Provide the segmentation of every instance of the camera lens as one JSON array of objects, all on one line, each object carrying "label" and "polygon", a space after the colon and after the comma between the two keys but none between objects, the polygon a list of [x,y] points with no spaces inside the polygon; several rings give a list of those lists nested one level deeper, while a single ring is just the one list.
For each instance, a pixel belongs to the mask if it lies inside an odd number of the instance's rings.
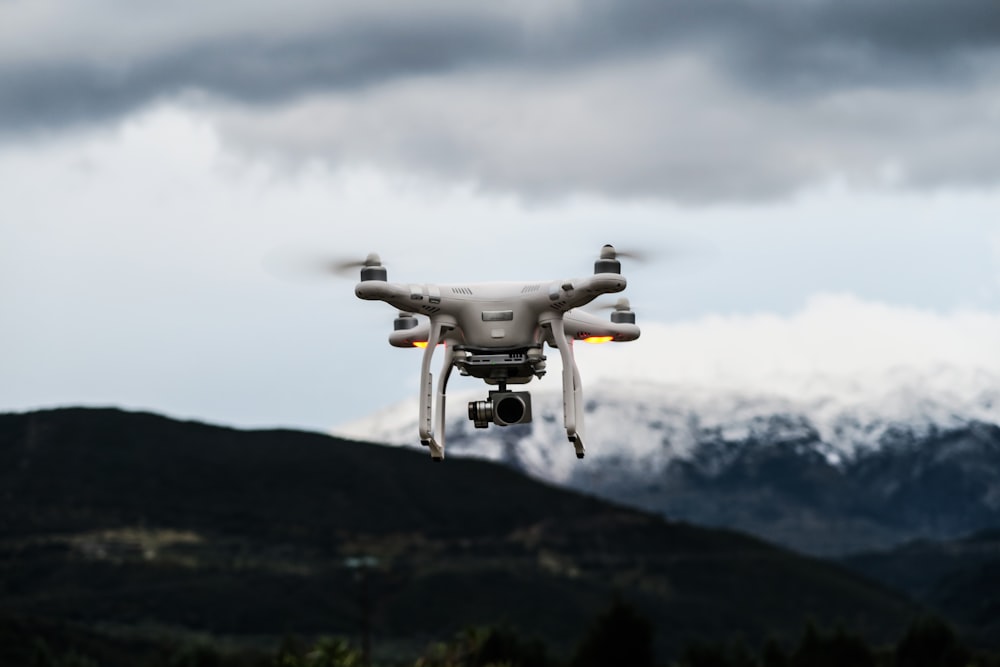
[{"label": "camera lens", "polygon": [[493,407],[491,401],[473,401],[468,403],[468,411],[469,419],[475,422],[490,422],[493,418]]},{"label": "camera lens", "polygon": [[501,399],[495,407],[497,420],[506,424],[514,424],[519,423],[525,414],[525,406],[522,400],[516,396],[508,396]]}]

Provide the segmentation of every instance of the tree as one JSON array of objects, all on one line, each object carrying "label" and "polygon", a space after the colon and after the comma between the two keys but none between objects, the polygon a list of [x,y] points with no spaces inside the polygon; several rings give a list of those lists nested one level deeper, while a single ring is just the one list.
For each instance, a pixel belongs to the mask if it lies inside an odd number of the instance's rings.
[{"label": "tree", "polygon": [[681,658],[681,664],[685,667],[732,667],[725,647],[719,644],[715,644],[703,642],[693,642],[686,647]]},{"label": "tree", "polygon": [[415,662],[415,667],[548,667],[552,664],[547,654],[545,646],[539,641],[520,637],[513,629],[505,627],[480,627],[467,629],[457,635],[452,641],[433,645]]},{"label": "tree", "polygon": [[970,653],[959,641],[951,627],[938,618],[919,618],[912,623],[904,637],[897,646],[895,654],[895,662],[898,667],[964,667],[971,657]]},{"label": "tree", "polygon": [[612,665],[623,667],[651,667],[653,663],[653,625],[633,607],[616,596],[608,610],[596,618],[576,650],[571,662],[571,667],[605,667]]},{"label": "tree", "polygon": [[762,648],[760,664],[764,667],[789,667],[789,659],[785,651],[779,642],[774,637],[770,637],[765,643]]},{"label": "tree", "polygon": [[324,637],[320,639],[310,648],[303,650],[292,642],[287,640],[282,644],[274,663],[278,667],[362,667],[363,659],[360,652],[352,648],[345,639]]},{"label": "tree", "polygon": [[875,667],[875,657],[872,650],[863,639],[856,635],[846,632],[843,628],[839,628],[831,635],[821,634],[810,621],[806,627],[799,645],[791,656],[790,663],[792,667],[842,667],[847,664],[856,667]]}]

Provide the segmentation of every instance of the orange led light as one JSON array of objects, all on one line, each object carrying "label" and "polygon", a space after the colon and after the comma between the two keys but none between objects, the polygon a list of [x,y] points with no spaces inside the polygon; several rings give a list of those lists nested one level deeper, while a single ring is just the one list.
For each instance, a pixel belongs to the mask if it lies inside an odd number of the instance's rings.
[{"label": "orange led light", "polygon": [[413,344],[414,347],[422,348],[426,348],[428,344],[428,341],[414,341]]},{"label": "orange led light", "polygon": [[583,339],[584,342],[593,344],[604,343],[612,341],[615,338],[612,336],[592,336]]}]

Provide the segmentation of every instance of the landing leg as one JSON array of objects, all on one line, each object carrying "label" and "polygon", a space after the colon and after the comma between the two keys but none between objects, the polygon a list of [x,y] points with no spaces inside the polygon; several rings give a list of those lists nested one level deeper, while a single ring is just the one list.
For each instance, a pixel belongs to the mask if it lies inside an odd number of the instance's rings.
[{"label": "landing leg", "polygon": [[585,453],[582,436],[579,432],[582,428],[582,392],[580,384],[580,376],[572,349],[572,342],[565,334],[564,324],[560,318],[551,322],[553,338],[560,353],[562,364],[564,423],[569,441],[573,443],[578,458],[583,458]]},{"label": "landing leg", "polygon": [[422,359],[420,382],[418,430],[421,444],[429,448],[433,459],[438,460],[443,459],[443,450],[434,439],[432,426],[433,378],[430,368],[430,364],[442,332],[442,323],[432,320],[430,335]]},{"label": "landing leg", "polygon": [[436,438],[432,437],[432,441],[436,441],[440,453],[440,457],[434,457],[434,461],[440,461],[444,457],[445,438],[446,394],[447,385],[453,365],[451,355],[451,351],[446,344],[444,360],[438,384],[437,401],[434,410],[435,414],[434,427]]},{"label": "landing leg", "polygon": [[581,376],[574,356],[573,371],[573,378],[574,384],[573,388],[574,408],[574,413],[576,417],[576,428],[577,432],[570,438],[574,445],[578,459],[584,458],[585,450],[582,439],[582,434],[584,427],[585,412],[583,406]]}]

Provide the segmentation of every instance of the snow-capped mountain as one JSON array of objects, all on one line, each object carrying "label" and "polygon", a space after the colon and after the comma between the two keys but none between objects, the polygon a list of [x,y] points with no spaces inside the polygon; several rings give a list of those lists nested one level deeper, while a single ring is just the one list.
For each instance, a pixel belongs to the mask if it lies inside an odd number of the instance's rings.
[{"label": "snow-capped mountain", "polygon": [[[476,429],[466,417],[465,402],[484,398],[485,391],[449,397],[446,455],[473,456],[503,462],[538,478],[694,522],[738,528],[810,553],[833,554],[885,546],[916,537],[953,537],[1000,523],[1000,379],[989,372],[939,368],[919,373],[897,370],[874,377],[809,378],[788,391],[763,393],[714,387],[647,382],[599,382],[585,389],[586,460],[578,461],[562,427],[561,396],[550,383],[532,390],[534,420],[530,425]],[[336,430],[338,434],[362,439],[418,447],[415,399]]]}]

